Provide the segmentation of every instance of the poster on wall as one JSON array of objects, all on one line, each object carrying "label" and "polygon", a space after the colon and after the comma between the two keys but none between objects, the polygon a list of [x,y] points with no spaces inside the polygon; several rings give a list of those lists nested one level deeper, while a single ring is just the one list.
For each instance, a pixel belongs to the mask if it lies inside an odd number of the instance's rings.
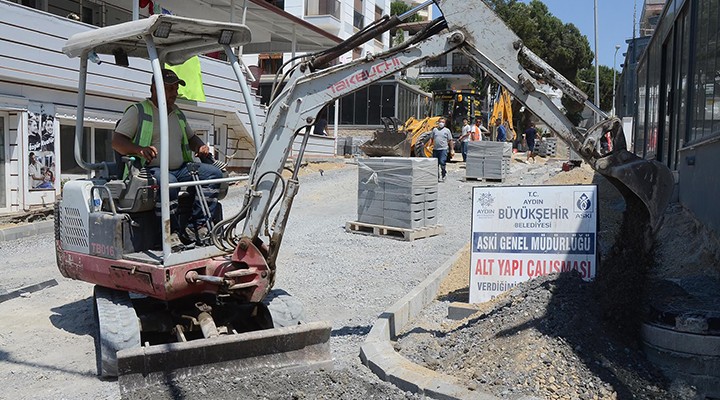
[{"label": "poster on wall", "polygon": [[29,106],[28,113],[28,128],[27,132],[28,136],[28,174],[30,185],[30,190],[55,190],[55,184],[56,160],[55,145],[56,141],[55,128],[54,105],[33,103]]},{"label": "poster on wall", "polygon": [[473,188],[472,230],[469,303],[485,302],[520,283],[536,277],[558,272],[577,271],[586,281],[595,277],[597,256],[597,186],[593,185],[571,186],[478,187]]}]

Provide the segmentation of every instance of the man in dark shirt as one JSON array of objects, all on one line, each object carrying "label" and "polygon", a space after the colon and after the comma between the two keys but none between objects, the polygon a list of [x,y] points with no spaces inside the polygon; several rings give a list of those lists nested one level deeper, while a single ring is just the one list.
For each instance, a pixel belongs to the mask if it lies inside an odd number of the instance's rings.
[{"label": "man in dark shirt", "polygon": [[537,135],[537,131],[533,122],[530,122],[529,126],[524,132],[525,140],[527,147],[527,156],[526,160],[529,161],[530,157],[535,163],[535,153],[534,155],[535,140]]},{"label": "man in dark shirt", "polygon": [[327,136],[326,128],[327,128],[328,123],[326,119],[322,116],[320,116],[316,121],[316,122],[313,129],[313,134]]},{"label": "man in dark shirt", "polygon": [[502,122],[500,118],[496,118],[495,122],[497,129],[497,134],[496,141],[501,142],[505,142],[507,138],[507,134],[506,129]]}]

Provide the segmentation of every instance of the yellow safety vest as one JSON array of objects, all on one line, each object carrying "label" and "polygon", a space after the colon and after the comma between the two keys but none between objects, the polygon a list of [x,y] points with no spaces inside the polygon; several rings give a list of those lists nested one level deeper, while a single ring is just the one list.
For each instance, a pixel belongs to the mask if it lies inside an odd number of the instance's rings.
[{"label": "yellow safety vest", "polygon": [[[153,134],[153,104],[147,99],[128,107],[136,107],[138,111],[138,124],[133,141],[136,145],[143,147],[151,146]],[[182,132],[182,137],[181,148],[184,162],[192,162],[192,154],[189,147],[189,143],[187,135],[187,121],[185,115],[177,106],[174,111],[178,118],[180,128]],[[141,165],[145,165],[147,161],[144,157],[140,156],[141,161]],[[123,178],[127,177],[129,172],[126,166]]]}]

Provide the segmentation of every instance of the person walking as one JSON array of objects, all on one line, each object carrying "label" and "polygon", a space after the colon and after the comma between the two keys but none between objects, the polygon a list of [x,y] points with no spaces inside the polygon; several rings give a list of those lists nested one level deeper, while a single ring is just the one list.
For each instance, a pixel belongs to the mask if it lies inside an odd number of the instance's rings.
[{"label": "person walking", "polygon": [[437,159],[441,174],[439,181],[444,182],[446,178],[446,164],[448,157],[452,157],[453,140],[451,132],[445,125],[446,121],[444,118],[440,118],[436,127],[429,131],[422,134],[419,139],[423,143],[430,138],[433,140],[433,157]]},{"label": "person walking", "polygon": [[534,150],[537,133],[534,122],[530,122],[529,127],[524,131],[525,141],[527,147],[526,160],[529,161],[531,157],[535,164],[535,155]]},{"label": "person walking", "polygon": [[461,144],[461,151],[463,162],[466,162],[467,158],[468,145],[473,129],[473,127],[469,125],[468,119],[464,117],[463,122],[462,133],[458,140],[460,140]]}]

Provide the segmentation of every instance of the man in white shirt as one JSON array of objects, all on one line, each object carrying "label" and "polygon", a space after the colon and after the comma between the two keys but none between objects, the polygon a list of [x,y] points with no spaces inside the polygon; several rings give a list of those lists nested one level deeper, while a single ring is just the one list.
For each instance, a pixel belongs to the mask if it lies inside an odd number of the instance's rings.
[{"label": "man in white shirt", "polygon": [[29,158],[28,173],[30,180],[31,186],[34,190],[44,183],[44,178],[42,170],[42,165],[37,162],[34,152],[29,152]]},{"label": "man in white shirt", "polygon": [[464,117],[461,135],[459,139],[461,143],[461,151],[463,162],[466,162],[467,157],[468,143],[470,141],[470,137],[474,127],[469,125],[468,119]]}]

